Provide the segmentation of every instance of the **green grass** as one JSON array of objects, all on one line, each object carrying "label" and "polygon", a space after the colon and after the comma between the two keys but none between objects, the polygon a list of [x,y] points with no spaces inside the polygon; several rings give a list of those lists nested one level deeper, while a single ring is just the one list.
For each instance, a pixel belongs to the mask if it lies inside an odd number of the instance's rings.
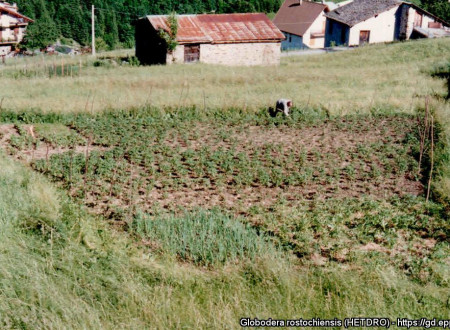
[{"label": "green grass", "polygon": [[193,213],[187,213],[182,216],[161,216],[154,219],[139,213],[131,224],[132,232],[142,239],[154,245],[154,249],[183,261],[188,261],[198,265],[209,266],[236,262],[243,258],[253,261],[259,257],[267,255],[276,254],[276,250],[263,240],[250,225],[245,226],[241,223],[217,211],[209,212],[202,211]]},{"label": "green grass", "polygon": [[[95,60],[89,57],[82,57],[82,66],[77,75],[49,76],[48,71],[55,66],[68,65],[79,65],[79,59],[47,57],[42,58],[9,60],[6,66],[0,69],[0,76],[3,82],[2,108],[27,112],[31,109],[38,109],[44,112],[96,112],[112,109],[128,109],[146,106],[177,108],[195,106],[202,109],[216,109],[237,108],[254,110],[273,105],[276,100],[282,97],[291,98],[298,107],[306,105],[325,108],[334,114],[350,114],[356,112],[367,112],[375,108],[392,108],[411,113],[422,101],[419,96],[442,92],[444,87],[440,81],[432,79],[426,71],[450,52],[450,39],[444,38],[438,40],[424,40],[384,45],[374,45],[346,52],[309,56],[283,58],[279,67],[228,67],[205,65],[184,65],[141,67],[125,65],[94,67]],[[25,73],[19,77],[17,71]]]},{"label": "green grass", "polygon": [[[39,67],[38,61],[26,63],[29,76],[25,80],[23,68],[10,63],[2,69],[4,83],[21,84],[25,89],[15,90],[16,102],[4,101],[0,122],[15,124],[9,143],[1,140],[10,154],[0,153],[0,328],[239,328],[239,318],[322,318],[370,316],[449,319],[449,262],[450,130],[450,107],[444,100],[444,82],[428,76],[431,64],[440,64],[449,46],[448,39],[375,46],[316,58],[287,58],[280,68],[227,68],[203,66],[137,68],[121,67],[113,69],[85,63],[79,77],[47,77],[45,94],[38,94],[46,63]],[[430,105],[438,121],[432,201],[426,203],[421,186],[428,180],[429,152],[418,172],[419,145],[416,114],[405,114],[423,105],[423,98],[413,95],[435,95]],[[263,107],[281,92],[301,87],[313,96],[299,95],[291,119],[269,117]],[[95,84],[112,100],[88,94],[65,106],[62,102],[71,95],[87,93]],[[155,84],[150,101],[141,108],[142,82]],[[33,103],[22,94],[37,93],[34,111],[27,108]],[[120,93],[129,93],[135,87],[136,94],[120,104]],[[32,154],[29,165],[10,159]],[[38,139],[30,138],[26,125],[33,125]],[[96,112],[112,105],[131,109]],[[193,77],[192,83],[179,85],[180,77]],[[61,86],[57,93],[47,87],[54,84]],[[275,91],[267,77],[275,77]],[[331,92],[324,102],[325,90]],[[54,153],[46,158],[46,149]]]},{"label": "green grass", "polygon": [[286,257],[264,257],[216,268],[212,271],[170,261],[129,244],[128,239],[95,221],[67,198],[63,192],[58,192],[44,179],[1,155],[0,192],[0,251],[0,311],[2,328],[134,328],[215,327],[238,328],[239,318],[245,316],[264,318],[325,317],[329,318],[362,315],[370,315],[448,318],[448,289],[431,283],[424,286],[414,283],[388,265],[344,268],[336,264],[325,268],[310,266],[295,267]]}]

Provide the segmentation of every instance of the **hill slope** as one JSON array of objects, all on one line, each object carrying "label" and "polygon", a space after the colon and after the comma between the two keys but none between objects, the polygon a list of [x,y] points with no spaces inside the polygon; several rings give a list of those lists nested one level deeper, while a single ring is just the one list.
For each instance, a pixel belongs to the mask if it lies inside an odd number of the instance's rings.
[{"label": "hill slope", "polygon": [[[435,86],[431,107],[439,120],[435,176],[440,199],[427,203],[421,192],[429,163],[429,156],[417,173],[417,114],[405,114],[403,108],[366,105],[367,114],[336,115],[314,105],[295,108],[291,118],[270,118],[264,110],[225,109],[137,107],[131,110],[113,110],[96,114],[85,109],[78,115],[72,112],[0,111],[0,293],[0,328],[239,328],[240,317],[296,319],[370,316],[448,319],[449,256],[449,224],[445,198],[449,196],[449,104],[443,102],[444,82],[427,80],[427,68],[442,60],[449,40],[433,40],[384,46],[369,47],[346,54],[329,54],[325,58],[349,71],[357,62],[357,72],[371,81],[367,93],[377,95],[376,82],[385,66],[411,68],[406,63],[414,63],[413,71]],[[288,60],[293,75],[326,66],[324,62],[301,60],[302,66]],[[207,70],[202,67],[150,68],[163,74],[180,70]],[[399,75],[394,85],[408,85],[407,73]],[[10,65],[5,72],[21,77],[21,68]],[[357,95],[359,84],[346,85],[349,95]],[[105,79],[118,71],[101,67]],[[221,192],[234,202],[211,198]],[[419,67],[419,61],[425,54],[435,54]],[[226,80],[218,80],[215,89],[228,85]],[[183,193],[186,186],[195,196],[191,199]],[[136,74],[147,68],[125,68]],[[224,68],[208,67],[212,71],[223,74]],[[60,85],[73,77],[57,77]],[[34,126],[36,140],[30,134],[30,124]],[[264,74],[259,67],[250,70]],[[37,84],[42,78],[31,78]]]}]

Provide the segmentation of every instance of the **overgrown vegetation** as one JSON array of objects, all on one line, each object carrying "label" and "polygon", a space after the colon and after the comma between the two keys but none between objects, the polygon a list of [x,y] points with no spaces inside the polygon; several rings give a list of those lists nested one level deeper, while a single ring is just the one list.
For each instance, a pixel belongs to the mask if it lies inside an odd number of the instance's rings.
[{"label": "overgrown vegetation", "polygon": [[178,44],[178,42],[176,41],[178,29],[178,24],[177,17],[176,13],[172,13],[168,16],[167,20],[169,31],[166,31],[162,29],[159,30],[159,34],[162,39],[166,42],[167,48],[169,54],[172,54],[173,52],[176,48]]},{"label": "overgrown vegetation", "polygon": [[[426,204],[423,197],[428,166],[418,167],[421,140],[415,116],[388,113],[331,118],[328,113],[307,109],[294,109],[291,118],[272,118],[264,111],[244,114],[238,110],[223,110],[204,112],[194,108],[165,111],[150,108],[133,111],[117,111],[96,115],[83,114],[62,116],[59,124],[40,124],[39,115],[24,122],[20,113],[9,117],[18,123],[10,129],[9,152],[17,158],[30,161],[34,169],[47,175],[67,191],[70,196],[120,228],[136,235],[150,250],[205,266],[220,264],[240,256],[254,258],[261,249],[259,239],[252,231],[247,232],[228,217],[240,217],[240,223],[250,225],[277,246],[296,255],[304,263],[326,264],[331,262],[360,264],[360,254],[376,252],[372,262],[391,265],[418,281],[445,284],[448,280],[444,272],[446,261],[437,257],[448,254],[447,241],[449,230],[445,213],[438,205]],[[197,208],[218,209],[225,213],[196,213],[192,216],[185,214]],[[32,126],[36,133],[34,140],[29,133]],[[424,263],[424,256],[431,261]]]},{"label": "overgrown vegetation", "polygon": [[210,212],[201,211],[192,213],[186,213],[182,216],[161,216],[155,219],[139,212],[131,224],[132,232],[142,239],[144,244],[150,245],[154,250],[171,257],[176,257],[178,260],[192,262],[197,265],[204,266],[210,266],[236,262],[240,259],[247,259],[254,261],[263,255],[276,254],[276,250],[266,243],[249,225],[245,226],[242,222],[235,220],[217,210]]},{"label": "overgrown vegetation", "polygon": [[[381,89],[370,90],[364,110],[333,111],[339,102],[326,107],[313,100],[295,105],[290,118],[269,116],[265,108],[186,106],[190,88],[184,85],[182,97],[170,107],[139,106],[129,109],[96,112],[94,108],[95,92],[84,100],[81,111],[0,110],[0,313],[0,328],[50,327],[55,328],[238,328],[240,317],[277,318],[339,318],[361,316],[448,318],[449,262],[450,131],[450,109],[443,97],[443,80],[428,78],[431,61],[442,62],[442,51],[450,47],[445,39],[367,48],[306,61],[289,59],[285,63],[292,72],[302,64],[302,75],[325,66],[324,61],[346,64],[367,62],[354,69]],[[375,84],[380,70],[387,74],[384,67],[397,68],[395,85],[403,85],[397,101],[408,103],[407,107],[380,106],[377,94],[394,87],[386,81]],[[155,68],[153,72],[186,74],[217,71],[215,89],[225,87],[231,82],[219,67],[197,66],[193,69],[178,66]],[[428,110],[439,123],[433,127],[435,149],[427,138],[422,141],[424,94],[431,93]],[[336,88],[348,99],[361,93],[360,83],[341,89],[324,80],[330,90]],[[120,70],[83,64],[81,73],[92,70],[106,78]],[[435,164],[430,202],[425,199],[431,159],[433,149]],[[412,90],[404,87],[413,74],[420,83],[413,101]],[[44,83],[74,81],[74,77],[46,77]],[[148,75],[148,68],[129,68],[134,75]],[[23,68],[10,65],[2,72],[7,76]],[[260,68],[239,68],[260,76]],[[420,53],[432,55],[419,66]],[[405,73],[399,68],[410,68],[413,62],[418,66]],[[125,92],[132,93],[135,85],[129,85]],[[261,95],[252,91],[247,98]],[[320,79],[314,87],[321,89]]]}]

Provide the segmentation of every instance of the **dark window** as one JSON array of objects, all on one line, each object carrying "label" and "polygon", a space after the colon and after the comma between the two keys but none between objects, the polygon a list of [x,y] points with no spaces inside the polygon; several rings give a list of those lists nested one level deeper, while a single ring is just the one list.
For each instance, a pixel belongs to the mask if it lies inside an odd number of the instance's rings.
[{"label": "dark window", "polygon": [[194,45],[185,45],[184,48],[184,57],[185,63],[198,62],[200,58],[200,45],[198,44]]},{"label": "dark window", "polygon": [[329,23],[329,34],[333,34],[333,28],[334,24],[331,20]]}]

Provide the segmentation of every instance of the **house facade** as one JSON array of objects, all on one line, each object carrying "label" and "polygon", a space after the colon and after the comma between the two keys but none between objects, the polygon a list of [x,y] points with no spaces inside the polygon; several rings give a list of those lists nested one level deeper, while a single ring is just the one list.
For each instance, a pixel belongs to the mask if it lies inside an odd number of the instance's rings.
[{"label": "house facade", "polygon": [[166,43],[159,35],[159,30],[170,31],[167,22],[167,16],[158,15],[154,16],[148,16],[139,20],[136,25],[136,55],[141,63],[149,65],[154,64],[188,63],[197,62],[212,64],[247,66],[254,65],[279,65],[281,55],[281,42],[285,37],[265,14],[251,14],[190,15],[177,15],[178,29],[176,40],[178,44],[174,52],[168,52]]},{"label": "house facade", "polygon": [[282,50],[310,48],[323,48],[325,41],[326,14],[329,10],[327,5],[320,3],[310,1],[296,0],[285,0],[273,20],[274,24],[282,31],[286,38],[282,43]]},{"label": "house facade", "polygon": [[33,20],[19,13],[16,3],[12,5],[6,2],[0,2],[0,56],[4,56],[10,53],[14,49],[15,45],[19,43],[23,40],[27,26]]},{"label": "house facade", "polygon": [[415,5],[407,2],[395,0],[376,0],[372,1],[358,0],[354,1],[346,5],[336,9],[326,14],[327,20],[326,29],[325,46],[328,47],[336,45],[357,46],[370,43],[374,43],[391,42],[397,40],[407,40],[412,38],[442,36],[450,35],[449,25],[439,18],[427,12]]}]

